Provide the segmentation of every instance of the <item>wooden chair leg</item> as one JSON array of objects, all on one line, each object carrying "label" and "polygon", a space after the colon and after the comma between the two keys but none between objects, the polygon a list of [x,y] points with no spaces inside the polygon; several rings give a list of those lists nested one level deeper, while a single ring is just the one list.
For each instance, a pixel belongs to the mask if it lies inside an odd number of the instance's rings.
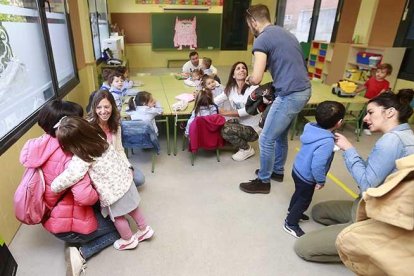
[{"label": "wooden chair leg", "polygon": [[192,151],[191,153],[191,165],[194,166],[194,163],[195,155]]},{"label": "wooden chair leg", "polygon": [[220,162],[220,154],[219,149],[216,149],[217,161],[218,162]]}]

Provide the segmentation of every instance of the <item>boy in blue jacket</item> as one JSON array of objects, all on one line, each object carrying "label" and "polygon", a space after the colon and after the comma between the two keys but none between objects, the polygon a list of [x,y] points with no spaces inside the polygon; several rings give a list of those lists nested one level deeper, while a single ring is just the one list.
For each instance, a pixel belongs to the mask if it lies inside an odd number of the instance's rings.
[{"label": "boy in blue jacket", "polygon": [[292,171],[292,176],[295,183],[295,191],[291,199],[288,210],[288,214],[284,226],[284,230],[288,233],[297,238],[305,234],[299,225],[299,219],[307,220],[310,218],[303,214],[308,208],[311,202],[315,189],[320,190],[324,186],[326,179],[326,174],[328,173],[334,154],[335,138],[333,131],[340,127],[345,114],[345,108],[341,103],[334,101],[324,101],[317,106],[315,117],[317,123],[309,123],[305,125],[304,131],[300,138],[302,146],[295,159]]}]

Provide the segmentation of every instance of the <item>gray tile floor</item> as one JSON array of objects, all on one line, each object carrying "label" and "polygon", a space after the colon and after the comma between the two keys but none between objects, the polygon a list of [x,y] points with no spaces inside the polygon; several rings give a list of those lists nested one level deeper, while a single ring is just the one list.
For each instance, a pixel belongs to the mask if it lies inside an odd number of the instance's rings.
[{"label": "gray tile floor", "polygon": [[[244,162],[236,162],[231,159],[232,151],[221,152],[221,162],[217,162],[214,152],[201,152],[197,155],[194,166],[191,166],[189,152],[179,150],[177,156],[166,155],[165,136],[162,132],[160,138],[162,150],[156,161],[155,173],[151,173],[151,151],[138,151],[130,157],[133,164],[141,168],[146,177],[146,184],[139,189],[142,198],[141,207],[149,223],[155,231],[154,238],[141,244],[134,250],[120,252],[110,247],[88,260],[87,275],[183,275],[247,275],[353,275],[342,264],[321,264],[305,262],[296,256],[293,250],[295,239],[283,231],[282,227],[290,197],[293,191],[294,185],[290,176],[291,166],[300,143],[297,136],[293,141],[289,141],[289,153],[286,165],[286,177],[283,183],[273,182],[270,195],[252,195],[241,192],[238,187],[239,183],[254,178],[254,171],[259,165],[257,144],[253,145],[257,151],[256,155]],[[64,243],[48,233],[39,225],[33,226],[22,225],[10,246],[11,250],[19,265],[18,275],[65,275]],[[324,189],[315,193],[313,204],[330,199],[352,199],[341,188],[329,179]],[[356,186],[344,165],[341,154],[337,153],[330,172],[356,192]],[[379,135],[361,136],[361,141],[353,143],[365,158]],[[301,224],[305,232],[322,227],[310,220]],[[355,135],[352,127],[346,127],[343,131],[351,141],[355,141]]]}]

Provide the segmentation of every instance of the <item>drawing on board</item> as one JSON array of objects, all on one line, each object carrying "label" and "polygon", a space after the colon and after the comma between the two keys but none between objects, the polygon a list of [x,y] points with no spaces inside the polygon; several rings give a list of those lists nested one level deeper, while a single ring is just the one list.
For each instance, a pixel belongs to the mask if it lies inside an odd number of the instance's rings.
[{"label": "drawing on board", "polygon": [[196,16],[194,16],[192,20],[190,19],[182,19],[180,20],[177,15],[174,28],[175,32],[173,40],[174,42],[174,47],[181,51],[183,46],[187,46],[192,50],[193,50],[198,47],[197,46],[196,22]]}]

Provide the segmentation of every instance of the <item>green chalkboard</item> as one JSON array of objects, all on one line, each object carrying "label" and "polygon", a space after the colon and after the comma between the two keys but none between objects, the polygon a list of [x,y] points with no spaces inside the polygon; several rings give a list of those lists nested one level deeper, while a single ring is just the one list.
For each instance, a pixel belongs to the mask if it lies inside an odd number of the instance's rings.
[{"label": "green chalkboard", "polygon": [[[221,31],[221,14],[183,13],[155,13],[151,15],[152,35],[152,50],[173,50],[179,48],[174,46],[174,40],[176,19],[181,20],[192,20],[196,19],[196,21],[197,49],[201,49],[216,50],[220,49]],[[182,49],[189,49],[189,46],[184,45]]]}]

